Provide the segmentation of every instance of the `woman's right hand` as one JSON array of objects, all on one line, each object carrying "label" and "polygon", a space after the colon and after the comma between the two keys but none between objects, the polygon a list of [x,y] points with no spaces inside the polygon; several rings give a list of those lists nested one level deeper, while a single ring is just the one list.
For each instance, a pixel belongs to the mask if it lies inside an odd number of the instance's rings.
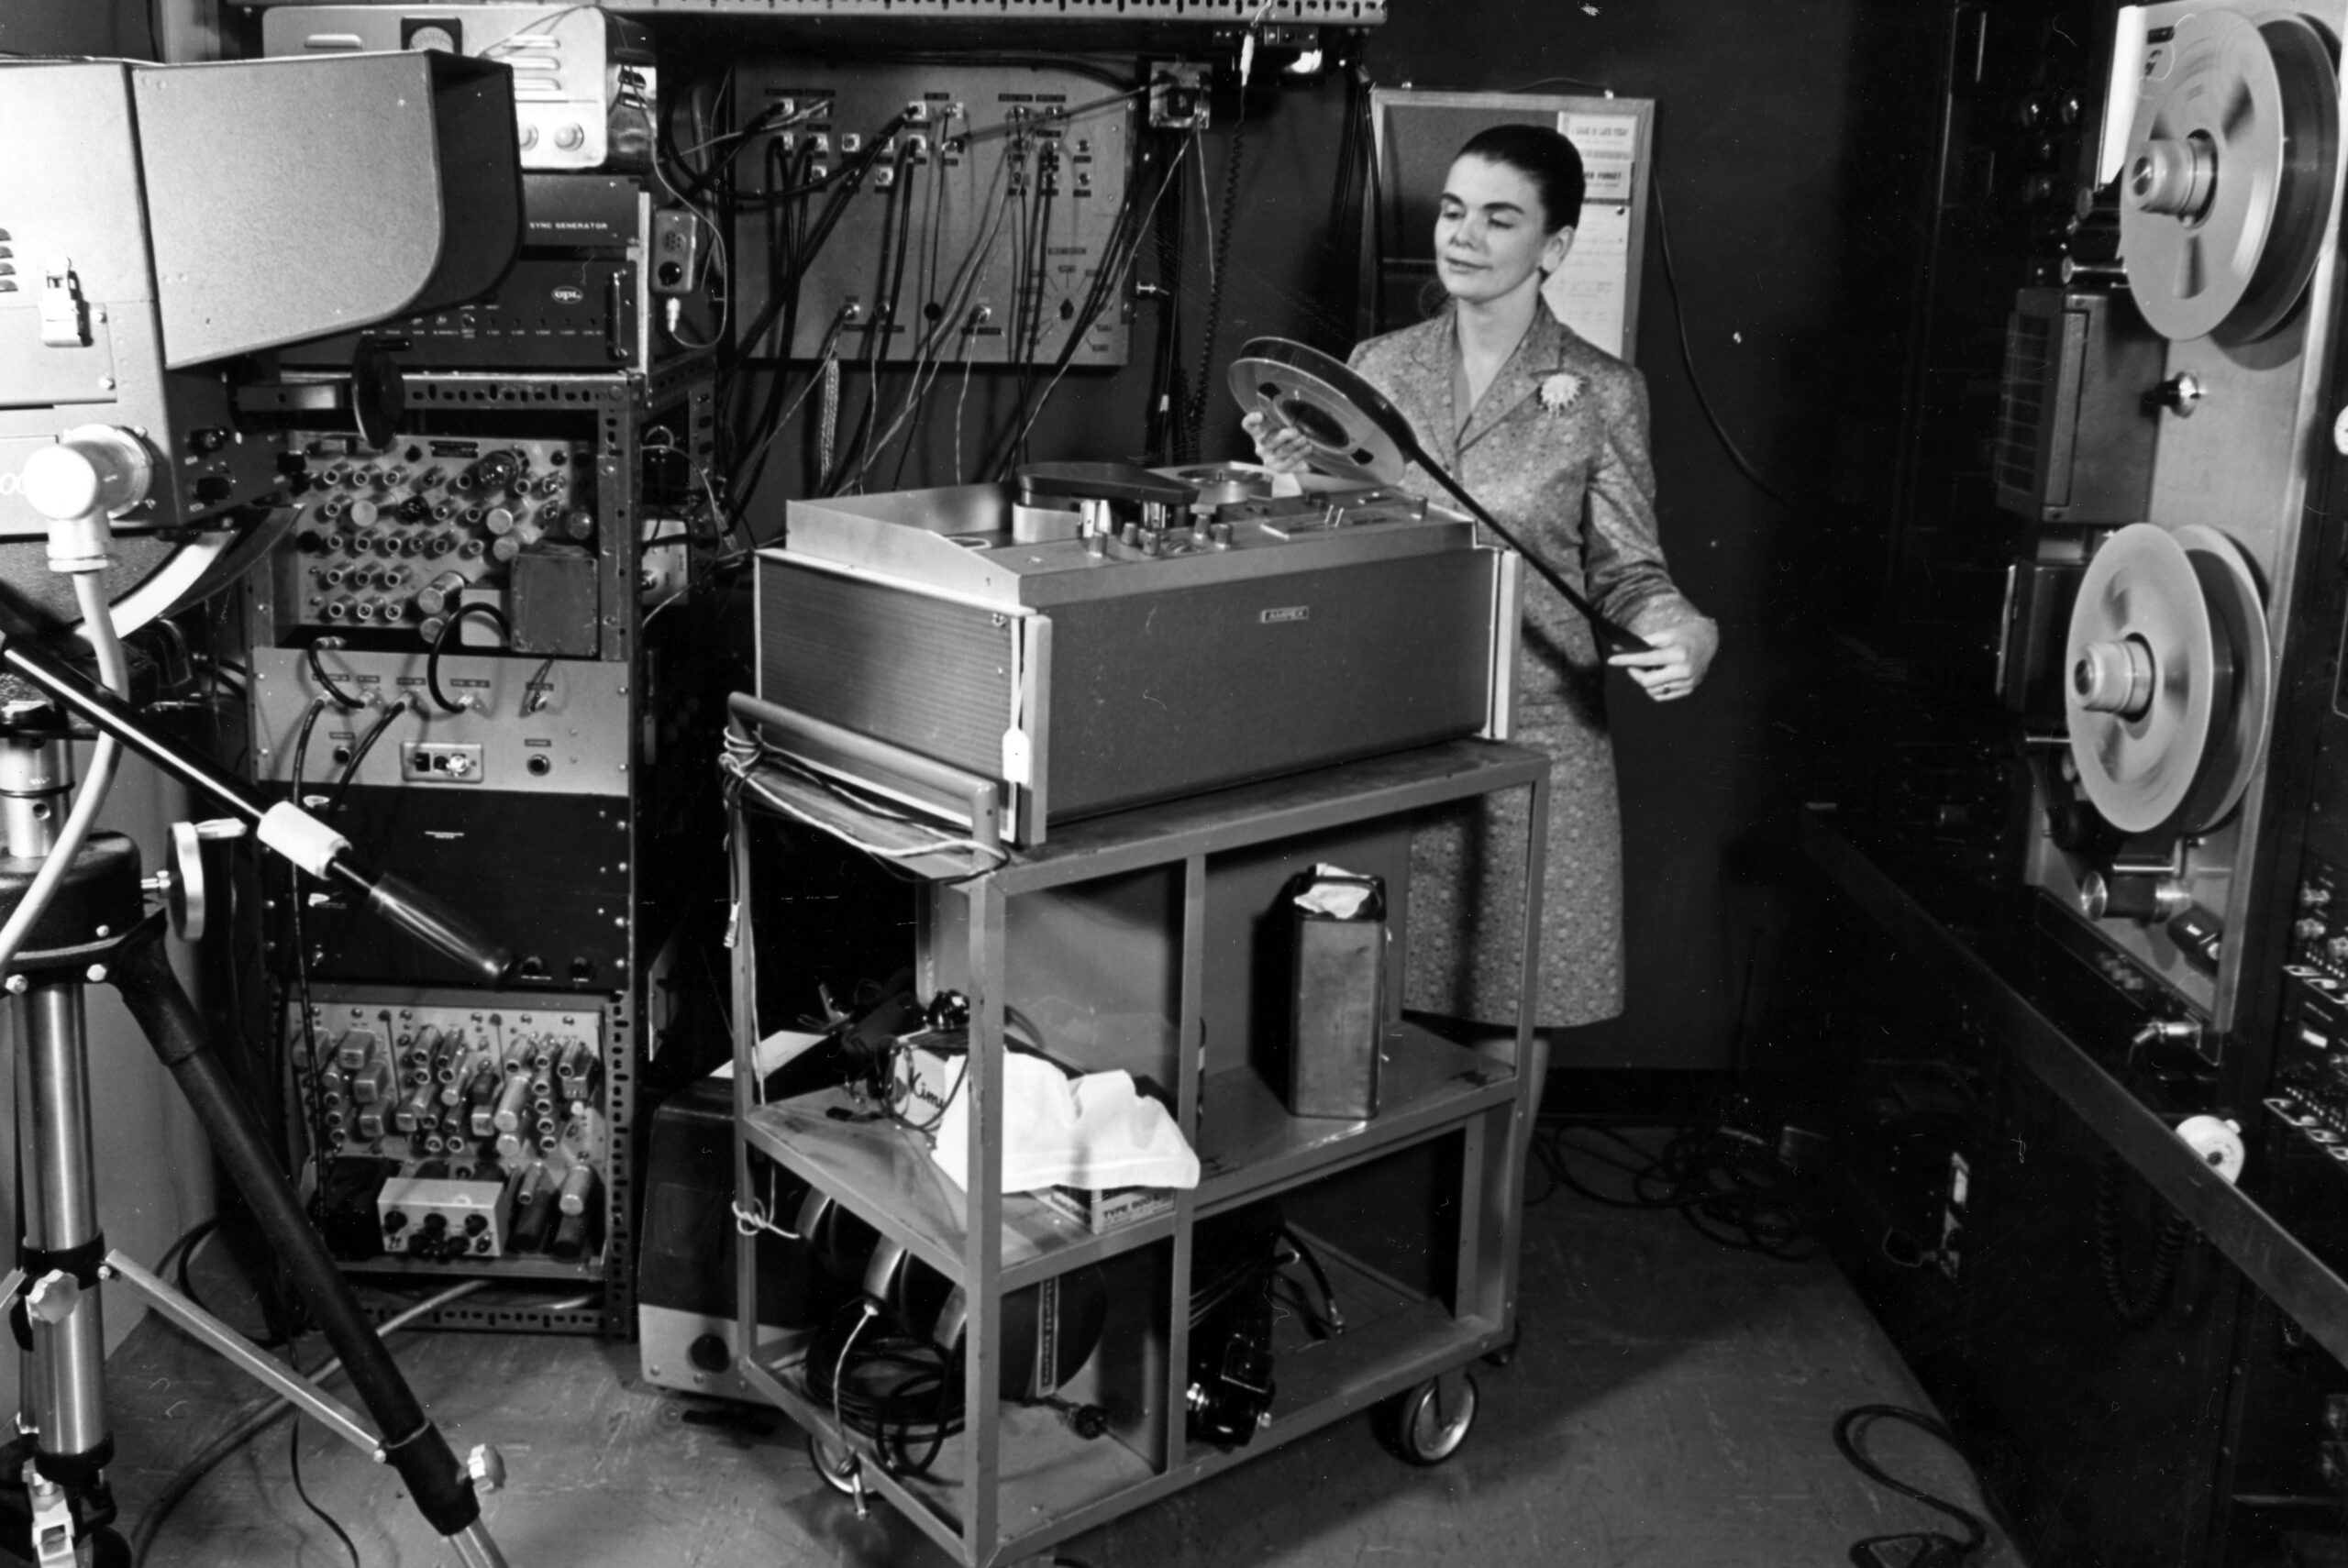
[{"label": "woman's right hand", "polygon": [[1271,472],[1281,474],[1301,474],[1309,470],[1312,446],[1303,435],[1289,425],[1271,431],[1265,415],[1259,411],[1251,411],[1243,417],[1242,424],[1255,446],[1259,462]]}]

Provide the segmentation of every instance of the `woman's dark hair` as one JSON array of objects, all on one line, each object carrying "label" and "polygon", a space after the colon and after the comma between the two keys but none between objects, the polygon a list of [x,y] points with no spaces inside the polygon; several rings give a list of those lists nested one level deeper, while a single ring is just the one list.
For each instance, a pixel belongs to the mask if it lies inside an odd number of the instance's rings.
[{"label": "woman's dark hair", "polygon": [[1462,146],[1456,157],[1475,157],[1515,170],[1532,181],[1544,208],[1545,234],[1578,226],[1586,185],[1583,165],[1578,150],[1565,136],[1544,127],[1523,123],[1503,123],[1481,130]]}]

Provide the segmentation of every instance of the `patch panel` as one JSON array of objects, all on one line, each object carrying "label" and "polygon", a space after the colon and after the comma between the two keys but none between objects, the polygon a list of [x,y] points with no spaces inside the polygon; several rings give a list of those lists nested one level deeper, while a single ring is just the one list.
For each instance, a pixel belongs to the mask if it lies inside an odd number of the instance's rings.
[{"label": "patch panel", "polygon": [[[778,321],[752,348],[809,360],[835,351],[843,359],[989,364],[1057,363],[1065,350],[1072,366],[1124,364],[1130,328],[1119,299],[1087,319],[1083,309],[1115,262],[1108,248],[1127,195],[1144,94],[1121,94],[1095,77],[1052,67],[802,62],[737,69],[734,101],[766,127],[763,152],[740,167],[759,171],[766,187],[807,190],[811,211],[828,205],[843,169],[859,171],[828,240],[803,269],[792,343],[778,344]],[[733,245],[749,294],[734,315],[745,326],[768,318],[755,292],[769,274],[770,215],[761,211],[737,222]],[[1007,312],[976,311],[980,299],[1014,301]]]},{"label": "patch panel", "polygon": [[596,543],[593,461],[581,444],[566,440],[461,438],[416,436],[400,439],[382,454],[369,454],[353,437],[320,436],[306,442],[303,453],[311,480],[288,550],[279,554],[280,598],[295,626],[328,630],[411,631],[428,646],[460,608],[475,602],[504,607],[524,552],[583,554]]}]

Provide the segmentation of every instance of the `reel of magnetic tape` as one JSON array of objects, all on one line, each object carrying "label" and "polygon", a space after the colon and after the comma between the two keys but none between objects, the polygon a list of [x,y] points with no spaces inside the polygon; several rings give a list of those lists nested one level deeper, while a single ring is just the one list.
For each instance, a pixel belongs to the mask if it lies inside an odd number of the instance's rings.
[{"label": "reel of magnetic tape", "polygon": [[1389,486],[1399,484],[1407,467],[1414,464],[1525,560],[1564,600],[1585,617],[1608,652],[1646,651],[1650,645],[1597,608],[1577,587],[1490,512],[1448,469],[1427,453],[1407,416],[1366,379],[1343,363],[1307,346],[1274,337],[1250,339],[1227,372],[1228,385],[1245,410],[1262,414],[1270,431],[1292,430],[1310,444],[1313,469],[1335,478]]},{"label": "reel of magnetic tape", "polygon": [[1312,467],[1333,477],[1390,486],[1400,481],[1415,444],[1406,417],[1370,383],[1343,363],[1303,346],[1272,337],[1249,340],[1227,371],[1228,385],[1244,410],[1262,414],[1271,431],[1293,430],[1312,447]]},{"label": "reel of magnetic tape", "polygon": [[2284,15],[2255,23],[2238,11],[2212,8],[2186,14],[2148,54],[2124,173],[2121,242],[2130,287],[2147,321],[2171,341],[2213,336],[2227,346],[2253,342],[2276,331],[2298,304],[2322,252],[2339,152],[2338,81],[2324,38],[2308,19]]},{"label": "reel of magnetic tape", "polygon": [[2268,636],[2254,575],[2240,547],[2212,528],[2134,525],[2118,531],[2097,553],[2082,578],[2070,621],[2066,701],[2070,749],[2081,787],[2104,818],[2122,832],[2200,834],[2226,818],[2239,803],[2264,747],[2273,700]]}]

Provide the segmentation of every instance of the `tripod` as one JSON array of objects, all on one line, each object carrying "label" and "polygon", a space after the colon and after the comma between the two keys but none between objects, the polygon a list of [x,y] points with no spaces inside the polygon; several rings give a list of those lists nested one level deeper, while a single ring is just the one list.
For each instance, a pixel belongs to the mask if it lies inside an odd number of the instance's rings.
[{"label": "tripod", "polygon": [[[494,1485],[503,1465],[484,1448],[461,1465],[422,1409],[271,1157],[260,1122],[207,1042],[200,1016],[166,961],[163,914],[147,912],[137,847],[119,834],[80,835],[111,773],[110,746],[70,816],[61,808],[72,789],[69,714],[221,802],[263,842],[313,873],[359,889],[372,910],[494,982],[511,958],[475,935],[462,919],[417,891],[358,863],[347,842],[292,802],[274,802],[146,727],[129,704],[37,645],[13,635],[0,639],[0,664],[31,686],[30,696],[0,695],[0,911],[12,917],[0,944],[0,988],[18,1001],[22,1096],[17,1128],[25,1230],[17,1267],[0,1280],[0,1298],[28,1353],[28,1430],[6,1452],[24,1478],[18,1536],[0,1492],[0,1550],[48,1568],[107,1568],[128,1561],[104,1473],[114,1451],[104,1400],[101,1284],[119,1282],[269,1387],[400,1474],[419,1509],[470,1568],[503,1568],[504,1559],[482,1521],[475,1484]],[[374,1425],[269,1357],[105,1242],[98,1226],[83,988],[112,984],[188,1102],[306,1306],[342,1361]],[[61,525],[97,531],[77,552],[51,543],[51,565],[72,572],[102,671],[122,687],[121,654],[88,562],[105,558],[104,518],[92,501],[55,508]]]}]

